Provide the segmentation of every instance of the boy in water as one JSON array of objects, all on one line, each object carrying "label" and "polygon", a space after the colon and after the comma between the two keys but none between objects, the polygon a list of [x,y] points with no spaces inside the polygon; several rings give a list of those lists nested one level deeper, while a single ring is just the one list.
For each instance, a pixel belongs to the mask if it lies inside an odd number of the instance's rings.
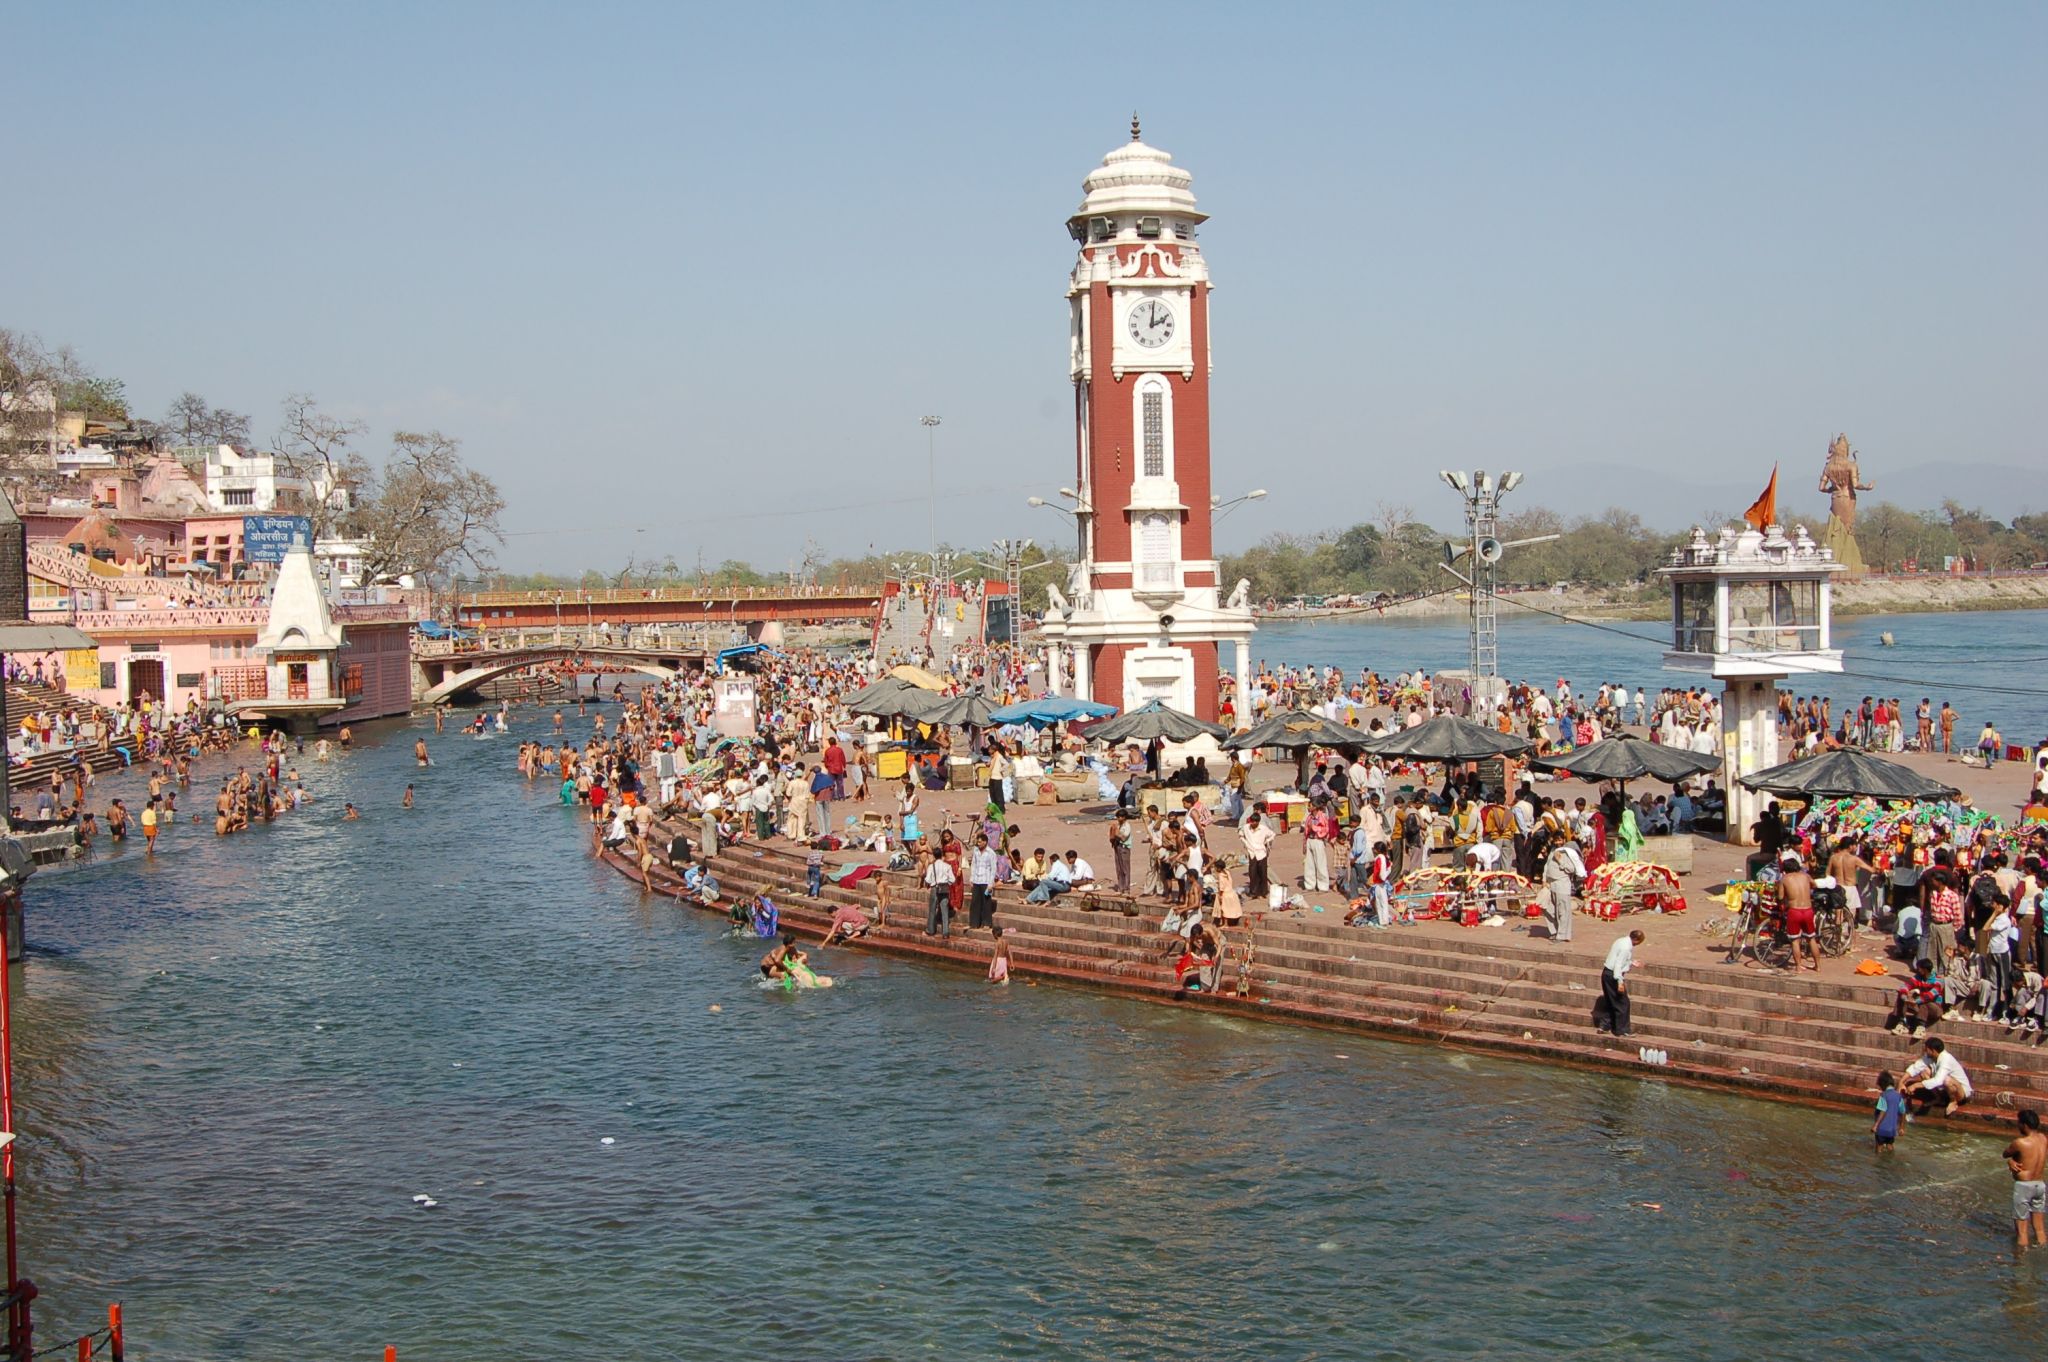
[{"label": "boy in water", "polygon": [[1875,1148],[1878,1153],[1892,1153],[1905,1111],[1905,1101],[1892,1074],[1886,1070],[1878,1075],[1879,1093],[1876,1104],[1876,1117],[1872,1129]]}]

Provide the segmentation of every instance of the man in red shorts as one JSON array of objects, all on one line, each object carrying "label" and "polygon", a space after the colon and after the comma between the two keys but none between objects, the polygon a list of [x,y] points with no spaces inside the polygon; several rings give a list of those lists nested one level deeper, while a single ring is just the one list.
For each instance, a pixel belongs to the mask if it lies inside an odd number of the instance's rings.
[{"label": "man in red shorts", "polygon": [[1792,949],[1792,967],[1799,968],[1803,954],[1807,962],[1804,968],[1818,971],[1817,930],[1813,902],[1814,882],[1798,852],[1787,852],[1781,862],[1781,873],[1777,888],[1778,901]]}]

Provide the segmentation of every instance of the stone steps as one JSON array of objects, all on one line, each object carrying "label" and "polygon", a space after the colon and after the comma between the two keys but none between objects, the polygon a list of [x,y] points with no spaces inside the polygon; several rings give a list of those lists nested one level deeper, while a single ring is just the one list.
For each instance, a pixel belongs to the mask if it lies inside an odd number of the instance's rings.
[{"label": "stone steps", "polygon": [[[1599,1036],[1590,1025],[1598,974],[1585,957],[1475,929],[1469,937],[1347,928],[1333,917],[1270,916],[1257,926],[1252,999],[1236,999],[1234,952],[1217,995],[1179,995],[1172,972],[1174,950],[1157,925],[1164,905],[1143,902],[1139,916],[1124,916],[1114,895],[1098,894],[1105,911],[1082,912],[1078,894],[1043,904],[1026,904],[1020,891],[999,889],[997,919],[1010,943],[1014,971],[1181,1002],[1186,1005],[1353,1026],[1387,1034],[1820,1104],[1859,1107],[1866,1103],[1878,1069],[1902,1070],[1918,1047],[1880,1029],[1896,982],[1845,983],[1706,964],[1645,963],[1634,975],[1633,1035],[1624,1041]],[[852,902],[874,915],[873,880],[849,892],[828,881],[818,899],[804,898],[802,859],[781,847],[742,844],[716,859],[715,870],[729,895],[770,894],[793,929],[818,935],[838,905]],[[2033,1100],[2048,1098],[2048,1053],[1987,1024],[1958,1022],[1940,1028],[1981,1094],[1965,1113],[1976,1124],[1999,1119],[1998,1094]],[[861,948],[985,970],[992,944],[984,934],[938,942],[922,936],[924,892],[903,874],[889,876],[894,902],[888,924],[866,937]],[[1669,1065],[1645,1066],[1637,1054],[1642,1045],[1669,1051]],[[657,867],[655,883],[674,889],[673,876]]]}]

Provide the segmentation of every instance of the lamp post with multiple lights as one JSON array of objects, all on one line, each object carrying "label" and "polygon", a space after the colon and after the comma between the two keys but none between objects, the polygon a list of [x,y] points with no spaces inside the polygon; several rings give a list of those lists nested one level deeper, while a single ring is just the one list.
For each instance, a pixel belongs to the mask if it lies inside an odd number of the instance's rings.
[{"label": "lamp post with multiple lights", "polygon": [[[1544,535],[1505,543],[1498,538],[1498,500],[1521,484],[1523,474],[1511,470],[1494,476],[1486,471],[1441,470],[1438,477],[1464,498],[1468,536],[1464,546],[1446,542],[1443,568],[1470,587],[1470,662],[1471,686],[1475,702],[1490,707],[1500,701],[1505,688],[1499,678],[1497,628],[1498,564],[1506,549],[1552,540],[1558,535]],[[1459,559],[1470,558],[1469,575],[1457,567]]]}]

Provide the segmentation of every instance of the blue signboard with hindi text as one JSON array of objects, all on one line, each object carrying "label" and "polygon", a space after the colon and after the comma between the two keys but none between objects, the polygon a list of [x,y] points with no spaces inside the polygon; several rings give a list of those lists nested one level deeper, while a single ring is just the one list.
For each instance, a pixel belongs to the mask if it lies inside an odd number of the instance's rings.
[{"label": "blue signboard with hindi text", "polygon": [[248,562],[279,564],[288,550],[295,545],[311,546],[310,518],[301,516],[252,515],[244,517],[243,554]]}]

